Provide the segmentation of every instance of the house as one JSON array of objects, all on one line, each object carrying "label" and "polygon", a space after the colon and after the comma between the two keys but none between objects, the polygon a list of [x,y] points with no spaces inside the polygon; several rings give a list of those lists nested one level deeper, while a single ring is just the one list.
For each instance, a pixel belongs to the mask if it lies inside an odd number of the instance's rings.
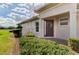
[{"label": "house", "polygon": [[[26,36],[28,32],[32,32],[35,36],[39,37],[40,36],[39,32],[40,34],[39,29],[39,17],[38,16],[34,16],[29,19],[27,19],[19,23],[20,25],[21,23],[22,29],[22,33],[23,37],[25,34]],[[37,28],[37,29],[36,30],[36,28]]]},{"label": "house", "polygon": [[35,17],[31,18],[30,20],[23,23],[22,22],[23,30],[23,35],[27,33],[25,32],[32,31],[37,37],[44,38],[58,38],[62,39],[75,38],[79,38],[79,4],[75,3],[49,3],[45,5],[37,8],[36,7],[35,12],[39,14],[39,19],[38,20],[34,20]]}]

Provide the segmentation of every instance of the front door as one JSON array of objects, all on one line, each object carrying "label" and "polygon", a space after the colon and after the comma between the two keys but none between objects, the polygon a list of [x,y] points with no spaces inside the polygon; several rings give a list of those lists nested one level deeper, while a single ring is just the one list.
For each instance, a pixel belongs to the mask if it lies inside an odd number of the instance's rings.
[{"label": "front door", "polygon": [[53,38],[54,34],[54,21],[52,20],[46,20],[46,36],[52,36]]}]

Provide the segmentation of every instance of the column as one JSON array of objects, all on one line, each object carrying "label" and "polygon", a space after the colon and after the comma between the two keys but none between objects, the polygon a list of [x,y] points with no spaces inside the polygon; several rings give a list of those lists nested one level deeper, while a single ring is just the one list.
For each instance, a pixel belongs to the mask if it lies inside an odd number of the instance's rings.
[{"label": "column", "polygon": [[70,15],[70,38],[77,38],[77,4],[74,3],[74,5],[73,3],[71,8],[70,9],[70,13],[69,11]]}]

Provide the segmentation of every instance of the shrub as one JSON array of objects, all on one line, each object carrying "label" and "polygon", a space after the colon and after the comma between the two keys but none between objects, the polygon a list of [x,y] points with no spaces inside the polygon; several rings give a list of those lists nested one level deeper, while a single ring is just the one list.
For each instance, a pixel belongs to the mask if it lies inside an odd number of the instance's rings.
[{"label": "shrub", "polygon": [[73,54],[75,53],[71,52],[69,48],[63,45],[57,44],[56,42],[48,40],[38,38],[34,37],[22,37],[20,40],[20,52],[21,50],[20,54],[25,55],[63,55]]},{"label": "shrub", "polygon": [[79,52],[79,40],[75,38],[70,38],[69,41],[69,46],[74,50],[78,52]]},{"label": "shrub", "polygon": [[35,36],[32,32],[28,32],[26,36],[29,37],[35,37]]},{"label": "shrub", "polygon": [[21,24],[18,24],[16,29],[22,29],[22,28]]}]

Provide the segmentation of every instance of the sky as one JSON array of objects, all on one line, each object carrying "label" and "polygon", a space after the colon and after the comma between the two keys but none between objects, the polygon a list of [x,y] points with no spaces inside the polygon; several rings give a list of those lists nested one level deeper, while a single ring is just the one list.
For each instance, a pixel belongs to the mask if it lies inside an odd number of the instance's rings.
[{"label": "sky", "polygon": [[26,3],[0,3],[0,26],[6,26],[4,27],[12,26],[16,26],[16,23],[20,21],[22,21],[35,15],[38,15],[33,11],[36,6],[40,4],[28,3],[24,4]]}]

